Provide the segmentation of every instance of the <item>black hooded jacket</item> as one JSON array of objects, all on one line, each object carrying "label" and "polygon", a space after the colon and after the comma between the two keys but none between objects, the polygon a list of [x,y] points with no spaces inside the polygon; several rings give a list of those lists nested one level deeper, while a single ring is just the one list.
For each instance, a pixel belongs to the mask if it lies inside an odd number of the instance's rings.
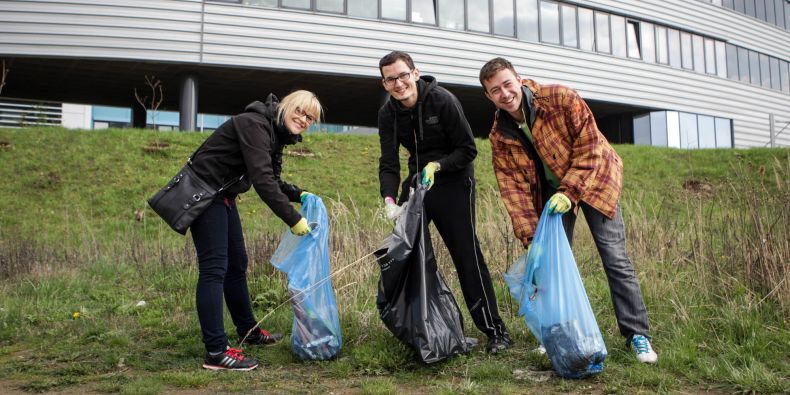
[{"label": "black hooded jacket", "polygon": [[282,164],[283,146],[301,141],[301,136],[291,134],[281,122],[277,122],[277,107],[279,100],[271,93],[264,103],[256,101],[248,105],[243,113],[236,115],[218,127],[194,156],[192,160],[192,167],[201,178],[217,188],[241,175],[246,174],[243,180],[229,187],[223,194],[230,196],[245,192],[253,186],[260,197],[288,226],[294,226],[302,217],[289,202],[300,202],[301,189],[280,179]]},{"label": "black hooded jacket", "polygon": [[474,176],[473,162],[477,152],[472,132],[459,101],[454,95],[439,85],[433,76],[421,76],[417,82],[418,96],[417,104],[412,108],[408,108],[392,97],[380,109],[378,115],[378,125],[381,148],[381,155],[379,164],[380,196],[397,196],[400,174],[399,144],[409,151],[408,166],[409,174],[403,183],[399,203],[408,199],[409,183],[414,175],[421,171],[427,163],[436,161],[440,164],[441,169],[434,178],[437,185]]}]

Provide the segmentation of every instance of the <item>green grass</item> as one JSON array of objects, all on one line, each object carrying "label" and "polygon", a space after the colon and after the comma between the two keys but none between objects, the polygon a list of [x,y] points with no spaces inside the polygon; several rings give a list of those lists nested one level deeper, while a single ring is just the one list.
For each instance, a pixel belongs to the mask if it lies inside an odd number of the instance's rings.
[{"label": "green grass", "polygon": [[[261,369],[244,374],[207,372],[199,369],[203,352],[194,305],[194,288],[197,275],[191,239],[174,233],[146,207],[145,200],[171,176],[207,135],[130,130],[70,131],[59,129],[0,130],[0,199],[6,203],[0,213],[0,387],[33,393],[55,391],[119,393],[216,392],[335,392],[373,394],[412,393],[469,394],[543,392],[663,393],[712,391],[778,393],[790,389],[790,341],[787,266],[790,256],[790,218],[785,207],[790,198],[790,152],[785,149],[711,150],[688,151],[636,146],[616,146],[625,163],[625,186],[622,200],[631,255],[639,275],[660,360],[657,366],[638,365],[618,333],[605,277],[584,221],[578,220],[574,252],[609,352],[603,374],[579,382],[545,375],[551,368],[547,358],[530,352],[536,345],[510,299],[501,275],[522,250],[511,234],[509,221],[498,199],[487,141],[478,140],[478,231],[497,293],[500,309],[517,344],[504,355],[488,356],[479,345],[472,353],[426,367],[382,326],[374,303],[378,268],[370,258],[334,279],[345,344],[338,359],[325,362],[301,362],[292,357],[289,340],[271,347],[246,350],[261,361]],[[374,249],[390,228],[381,215],[377,180],[378,142],[375,136],[340,136],[309,134],[302,145],[315,156],[286,155],[283,178],[321,196],[330,208],[332,268],[336,271]],[[255,312],[259,318],[287,299],[285,278],[267,263],[285,228],[251,191],[239,203],[250,258],[249,281]],[[467,334],[485,340],[468,318],[448,254],[434,234],[437,259],[464,312]],[[268,329],[290,333],[292,316],[288,306],[275,311],[264,324]],[[170,147],[151,153],[144,148],[157,139]],[[689,179],[703,183],[701,189],[683,188]],[[231,320],[226,316],[226,331],[235,338]],[[138,209],[145,214],[140,222],[134,216]]]}]

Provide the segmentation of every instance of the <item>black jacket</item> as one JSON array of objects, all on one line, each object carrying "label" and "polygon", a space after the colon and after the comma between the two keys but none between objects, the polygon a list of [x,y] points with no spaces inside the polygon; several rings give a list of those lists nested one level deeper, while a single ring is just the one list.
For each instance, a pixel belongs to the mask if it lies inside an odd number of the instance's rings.
[{"label": "black jacket", "polygon": [[473,162],[477,152],[472,132],[457,98],[451,93],[438,85],[436,79],[430,76],[423,76],[417,81],[418,97],[417,104],[412,108],[406,108],[397,100],[391,97],[380,109],[378,115],[378,123],[381,151],[379,166],[380,190],[382,197],[397,195],[400,175],[399,144],[409,151],[408,166],[409,174],[403,183],[399,203],[408,199],[409,181],[428,163],[434,161],[440,163],[441,169],[436,175],[435,181],[437,185],[474,176]]},{"label": "black jacket", "polygon": [[246,173],[245,179],[230,187],[224,194],[230,196],[245,192],[253,185],[260,198],[289,226],[294,226],[302,217],[289,202],[299,202],[302,190],[281,180],[283,146],[301,141],[301,136],[291,134],[284,125],[276,120],[277,106],[279,102],[276,96],[270,94],[265,103],[256,101],[248,105],[243,113],[236,115],[218,127],[194,156],[192,161],[195,172],[213,186],[218,187]]}]

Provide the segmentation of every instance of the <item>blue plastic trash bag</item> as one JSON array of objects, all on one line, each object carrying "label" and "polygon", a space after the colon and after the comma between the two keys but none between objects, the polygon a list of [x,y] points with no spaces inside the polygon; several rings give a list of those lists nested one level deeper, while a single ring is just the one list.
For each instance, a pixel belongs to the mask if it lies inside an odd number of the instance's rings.
[{"label": "blue plastic trash bag", "polygon": [[327,360],[335,357],[341,348],[342,340],[338,311],[333,288],[330,280],[327,211],[321,199],[314,195],[308,195],[302,206],[301,214],[310,224],[312,229],[309,234],[301,237],[293,235],[287,230],[283,235],[280,243],[271,260],[273,265],[279,270],[287,274],[289,295],[293,297],[292,304],[294,315],[291,337],[292,343],[292,350],[296,356],[303,360]]},{"label": "blue plastic trash bag", "polygon": [[547,208],[542,213],[530,251],[516,260],[504,276],[512,295],[519,303],[518,315],[523,315],[530,330],[546,349],[547,354],[556,372],[563,377],[576,379],[602,372],[607,351],[584,287],[562,224],[562,214],[549,214]]}]

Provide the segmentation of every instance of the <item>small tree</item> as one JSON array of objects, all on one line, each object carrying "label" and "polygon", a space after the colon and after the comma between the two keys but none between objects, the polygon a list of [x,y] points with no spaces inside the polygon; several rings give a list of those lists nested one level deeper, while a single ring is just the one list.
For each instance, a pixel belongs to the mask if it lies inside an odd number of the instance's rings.
[{"label": "small tree", "polygon": [[10,71],[10,67],[7,67],[6,62],[5,60],[2,60],[2,68],[0,71],[0,95],[2,92],[2,90],[6,82],[6,78],[9,71]]},{"label": "small tree", "polygon": [[147,95],[141,97],[136,88],[134,90],[135,100],[145,109],[152,112],[152,121],[155,125],[156,113],[163,101],[163,91],[161,81],[154,76],[146,76],[145,77],[146,84],[151,92],[150,99]]}]

